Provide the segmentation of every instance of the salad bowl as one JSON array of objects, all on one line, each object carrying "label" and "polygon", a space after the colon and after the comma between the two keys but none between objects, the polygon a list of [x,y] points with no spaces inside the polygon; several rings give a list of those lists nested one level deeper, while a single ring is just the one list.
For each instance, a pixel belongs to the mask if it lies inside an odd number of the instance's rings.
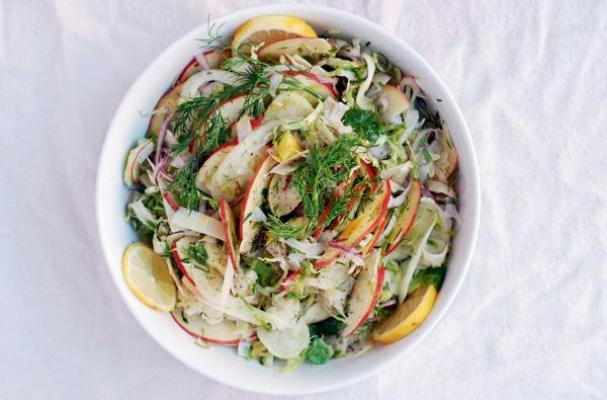
[{"label": "salad bowl", "polygon": [[459,199],[459,219],[449,258],[449,269],[433,310],[421,326],[403,340],[388,346],[378,346],[354,357],[338,358],[323,366],[306,365],[289,374],[251,362],[237,356],[232,349],[213,346],[207,349],[192,347],[192,339],[176,327],[170,315],[156,312],[138,301],[129,290],[121,273],[121,260],[124,248],[138,238],[124,217],[124,209],[129,193],[122,180],[124,155],[136,140],[144,135],[149,123],[149,111],[154,109],[156,102],[183,68],[185,60],[189,60],[199,49],[199,39],[208,37],[210,25],[202,25],[184,36],[169,47],[152,62],[132,85],[116,112],[107,134],[101,154],[97,175],[96,204],[97,220],[102,249],[112,278],[128,308],[144,329],[160,346],[191,368],[212,379],[241,389],[270,394],[297,395],[322,392],[346,386],[374,375],[394,362],[416,363],[415,359],[406,357],[407,350],[419,343],[438,323],[453,301],[466,275],[474,250],[480,218],[480,188],[478,168],[471,137],[461,113],[448,89],[428,64],[413,50],[397,37],[363,18],[335,9],[317,6],[292,4],[263,6],[241,10],[212,22],[217,34],[230,36],[238,26],[250,18],[263,15],[294,15],[306,20],[317,32],[347,39],[357,38],[370,43],[373,49],[382,53],[396,65],[419,79],[431,103],[448,124],[459,156],[457,191]]}]

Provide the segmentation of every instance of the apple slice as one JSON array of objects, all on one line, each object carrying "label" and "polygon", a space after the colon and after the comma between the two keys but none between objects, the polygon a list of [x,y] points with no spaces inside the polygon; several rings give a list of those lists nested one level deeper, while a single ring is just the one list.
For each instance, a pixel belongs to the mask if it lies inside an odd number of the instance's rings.
[{"label": "apple slice", "polygon": [[311,305],[305,312],[302,317],[303,321],[307,324],[311,324],[325,320],[331,317],[331,314],[327,310],[320,302],[316,302]]},{"label": "apple slice", "polygon": [[225,238],[221,222],[214,218],[200,212],[181,207],[171,215],[170,223],[175,227],[183,229],[187,229],[222,240],[225,240]]},{"label": "apple slice", "polygon": [[313,234],[313,238],[318,239],[322,233],[325,227],[325,223],[327,218],[333,207],[335,200],[340,197],[347,187],[351,185],[358,175],[357,169],[353,171],[349,177],[348,180],[340,184],[336,189],[333,195],[333,202],[329,203],[325,208],[323,212],[319,218],[318,227]]},{"label": "apple slice", "polygon": [[234,216],[230,207],[226,200],[222,198],[219,203],[219,209],[225,238],[226,246],[230,260],[235,272],[238,272],[239,268],[239,256],[235,223]]},{"label": "apple slice", "polygon": [[212,50],[204,53],[206,58],[209,69],[215,69],[220,67],[226,58],[230,56],[230,51],[228,50],[222,51]]},{"label": "apple slice", "polygon": [[[209,69],[215,69],[220,67],[221,63],[225,60],[226,56],[226,52],[216,51],[208,51],[202,54],[206,59],[207,65]],[[182,71],[177,80],[178,85],[182,83],[195,73],[201,71],[202,69],[197,60],[194,56]]]},{"label": "apple slice", "polygon": [[347,311],[346,326],[343,332],[343,336],[349,336],[356,332],[367,320],[373,313],[383,286],[385,270],[381,262],[382,258],[379,250],[375,250],[365,259],[365,264],[357,278],[351,293]]},{"label": "apple slice", "polygon": [[155,139],[160,131],[164,121],[168,113],[177,107],[182,87],[182,83],[169,89],[160,99],[156,105],[148,127],[147,134],[150,138]]},{"label": "apple slice", "polygon": [[[382,182],[380,190],[374,194],[372,200],[367,203],[364,208],[356,218],[348,222],[336,240],[342,247],[352,248],[356,246],[363,238],[374,230],[379,225],[386,215],[388,203],[391,195],[391,187],[389,179]],[[340,253],[332,248],[328,248],[322,259],[318,260],[315,264],[316,268],[321,268],[331,264],[337,258]]]},{"label": "apple slice", "polygon": [[183,318],[182,313],[172,312],[171,315],[177,324],[186,332],[193,337],[211,343],[223,345],[237,345],[240,340],[248,338],[252,336],[255,331],[251,328],[242,331],[236,322],[231,320],[223,319],[219,322],[215,324],[211,324],[207,322],[200,316],[196,315],[187,317],[187,321]]},{"label": "apple slice", "polygon": [[[336,100],[337,96],[337,92],[332,84],[327,82],[323,82],[314,74],[309,72],[301,71],[288,71],[284,73],[289,75],[301,82],[304,86],[309,88],[313,90],[318,94],[324,99],[330,97]],[[317,98],[309,94],[304,92],[304,96],[313,103],[317,103]]]},{"label": "apple slice", "polygon": [[305,96],[299,92],[293,91],[283,91],[276,96],[265,112],[265,120],[278,120],[282,123],[300,120],[310,114],[314,110]]},{"label": "apple slice", "polygon": [[273,175],[270,181],[268,192],[268,203],[273,214],[279,217],[289,214],[301,203],[301,198],[298,192],[291,183],[292,179],[292,175]]},{"label": "apple slice", "polygon": [[296,54],[305,57],[310,57],[319,56],[325,54],[331,50],[331,44],[326,39],[301,37],[297,38],[291,38],[278,41],[264,45],[259,49],[258,56],[262,59],[276,59],[283,55],[292,55]]},{"label": "apple slice", "polygon": [[386,109],[381,112],[382,116],[386,121],[390,121],[391,119],[407,110],[410,106],[410,102],[406,95],[396,87],[392,85],[385,85],[382,89],[379,95],[380,99],[382,97],[386,99],[387,103]]},{"label": "apple slice", "polygon": [[401,207],[395,223],[386,240],[387,246],[386,255],[392,253],[407,234],[413,225],[421,197],[422,192],[421,185],[418,180],[414,180],[408,193],[405,202]]},{"label": "apple slice", "polygon": [[[204,139],[207,125],[211,119],[219,113],[222,115],[228,126],[233,126],[240,116],[240,112],[243,107],[246,100],[246,95],[238,95],[226,100],[219,105],[216,110],[210,113],[206,119],[202,124],[200,128],[200,137]],[[195,137],[190,144],[190,151],[195,154],[197,150],[197,143],[200,139],[199,137]]]},{"label": "apple slice", "polygon": [[221,113],[222,117],[227,121],[227,125],[230,125],[236,122],[238,118],[246,100],[246,95],[238,95],[227,100],[223,102],[219,105],[217,110],[212,113],[211,116]]},{"label": "apple slice", "polygon": [[273,132],[278,122],[274,121],[269,121],[255,129],[231,149],[219,165],[213,177],[213,187],[218,188],[210,194],[215,198],[223,198],[230,203],[232,203],[243,195],[261,160],[267,153],[266,144],[270,142],[273,136]]},{"label": "apple slice", "polygon": [[240,222],[239,226],[240,236],[240,253],[247,255],[251,252],[254,239],[261,228],[258,223],[250,218],[251,214],[255,208],[261,208],[264,198],[263,193],[268,187],[271,176],[269,172],[276,164],[275,160],[267,153],[265,158],[261,161],[254,176],[250,182],[245,195],[244,202],[240,215]]},{"label": "apple slice", "polygon": [[195,73],[200,71],[201,69],[195,57],[192,57],[192,58],[184,68],[180,74],[177,80],[177,84],[182,84],[184,82],[191,76]]},{"label": "apple slice", "polygon": [[310,340],[310,335],[308,325],[301,319],[294,327],[281,329],[267,330],[260,328],[257,331],[257,335],[262,344],[267,348],[270,353],[276,357],[283,359],[292,359],[297,357],[308,347]]},{"label": "apple slice", "polygon": [[377,175],[377,172],[375,168],[371,163],[366,161],[361,158],[359,161],[361,168],[364,172],[371,182],[371,189],[376,191],[377,187],[377,183],[376,179]]},{"label": "apple slice", "polygon": [[226,100],[219,105],[216,110],[212,112],[202,125],[200,129],[203,134],[208,123],[217,113],[221,113],[222,117],[225,119],[228,126],[231,125],[237,121],[241,111],[246,101],[246,95],[238,95]]},{"label": "apple slice", "polygon": [[219,189],[214,187],[215,182],[213,181],[213,177],[218,167],[229,152],[238,142],[236,138],[216,149],[204,162],[197,174],[195,182],[197,188],[208,193],[213,193],[218,191]]},{"label": "apple slice", "polygon": [[366,257],[376,245],[384,230],[388,224],[391,218],[391,213],[387,212],[382,221],[377,227],[373,235],[373,237],[369,242],[364,249],[362,253],[363,257]]}]

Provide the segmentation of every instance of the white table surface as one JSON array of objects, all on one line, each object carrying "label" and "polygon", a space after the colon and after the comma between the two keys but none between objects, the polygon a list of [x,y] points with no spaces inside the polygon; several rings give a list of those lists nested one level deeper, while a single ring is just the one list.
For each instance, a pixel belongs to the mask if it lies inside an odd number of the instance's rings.
[{"label": "white table surface", "polygon": [[[344,1],[322,2],[360,14],[397,33],[424,56],[451,88],[466,116],[480,160],[483,202],[480,238],[469,276],[449,313],[427,338],[389,371],[349,388],[314,398],[325,399],[506,399],[607,398],[607,106],[607,1],[494,1],[490,2]],[[262,399],[206,379],[181,364],[152,341],[130,315],[112,283],[101,254],[94,216],[94,184],[98,155],[110,118],[132,81],[164,47],[211,16],[219,16],[262,1],[28,1],[0,1],[0,217],[0,399],[144,398],[149,399]]]}]

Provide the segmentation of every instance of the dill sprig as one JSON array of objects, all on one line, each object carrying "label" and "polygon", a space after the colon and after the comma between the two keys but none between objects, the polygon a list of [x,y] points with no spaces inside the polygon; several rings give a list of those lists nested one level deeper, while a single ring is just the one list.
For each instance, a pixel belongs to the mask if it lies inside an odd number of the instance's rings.
[{"label": "dill sprig", "polygon": [[225,118],[223,118],[222,114],[218,112],[210,120],[206,125],[205,134],[205,140],[203,144],[201,152],[205,158],[220,146],[228,140],[228,131],[229,127]]},{"label": "dill sprig", "polygon": [[282,238],[286,239],[291,238],[300,238],[306,231],[306,226],[298,224],[292,224],[288,222],[284,222],[279,218],[271,214],[268,215],[266,225],[268,229],[268,233],[271,238],[274,239]]},{"label": "dill sprig", "polygon": [[169,184],[168,189],[174,193],[180,205],[189,209],[194,210],[198,209],[200,197],[200,194],[195,184],[195,180],[197,172],[197,168],[202,157],[191,157],[185,166],[179,170],[174,180]]},{"label": "dill sprig", "polygon": [[[269,76],[269,69],[272,65],[254,58],[241,54],[225,60],[222,66],[223,69],[229,70],[240,76],[240,84],[236,87],[235,91],[247,93],[247,98],[240,115],[247,113],[254,117],[260,116],[265,110],[266,101],[270,95],[270,90],[271,82]],[[322,96],[312,89],[306,86],[300,81],[282,72],[273,72],[282,74],[283,78],[281,82],[281,90],[302,90],[318,99],[322,100]]]},{"label": "dill sprig", "polygon": [[210,16],[208,16],[208,25],[207,36],[206,38],[198,39],[197,40],[202,43],[201,47],[206,50],[222,51],[226,50],[230,48],[230,44],[220,32],[225,24],[210,23]]},{"label": "dill sprig", "polygon": [[219,103],[219,99],[200,96],[187,101],[181,104],[177,107],[173,118],[171,122],[172,131],[177,137],[178,143],[173,146],[172,151],[172,155],[177,155],[186,150],[189,146],[191,142],[197,134],[201,123],[206,119]]},{"label": "dill sprig", "polygon": [[[181,205],[190,209],[198,209],[200,198],[200,193],[197,188],[195,182],[198,169],[203,160],[211,154],[212,152],[226,141],[228,137],[227,133],[229,128],[226,120],[222,117],[221,113],[217,113],[210,120],[205,131],[205,140],[197,156],[192,156],[185,166],[179,170],[174,181],[169,184],[169,188],[176,196],[178,201]],[[182,146],[181,140],[173,150],[174,152],[178,150],[177,146]]]},{"label": "dill sprig", "polygon": [[[309,156],[305,163],[301,165],[293,172],[293,184],[302,199],[304,213],[308,220],[310,226],[316,225],[319,215],[325,204],[327,196],[339,183],[347,179],[352,169],[359,163],[355,150],[362,143],[356,135],[345,135],[340,137],[325,149],[312,148]],[[332,218],[338,215],[339,210],[345,209],[345,205],[339,205],[337,212],[332,213]]]},{"label": "dill sprig", "polygon": [[208,254],[206,249],[203,243],[194,243],[185,249],[185,253],[186,257],[183,261],[189,263],[194,262],[194,265],[201,268],[201,269],[205,270],[206,263],[208,258]]}]

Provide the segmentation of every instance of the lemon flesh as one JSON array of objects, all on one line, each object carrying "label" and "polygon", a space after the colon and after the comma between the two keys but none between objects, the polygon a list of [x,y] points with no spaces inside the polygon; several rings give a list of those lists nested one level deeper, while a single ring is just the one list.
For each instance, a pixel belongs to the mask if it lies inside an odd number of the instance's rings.
[{"label": "lemon flesh", "polygon": [[305,37],[316,38],[317,35],[313,28],[303,20],[299,18],[291,16],[263,16],[250,19],[241,25],[234,33],[233,39],[231,44],[232,50],[236,53],[241,46],[247,44],[257,45],[262,43],[267,44],[273,43],[280,40],[299,37]]},{"label": "lemon flesh", "polygon": [[123,254],[122,261],[122,269],[124,278],[127,285],[131,291],[142,303],[155,310],[163,312],[168,312],[174,309],[176,301],[176,288],[164,259],[143,243],[137,242],[128,246]]},{"label": "lemon flesh", "polygon": [[374,341],[384,344],[389,344],[398,341],[411,333],[426,319],[433,307],[437,296],[437,289],[432,285],[420,287],[403,302],[392,315],[378,324],[372,332],[372,337]]}]

